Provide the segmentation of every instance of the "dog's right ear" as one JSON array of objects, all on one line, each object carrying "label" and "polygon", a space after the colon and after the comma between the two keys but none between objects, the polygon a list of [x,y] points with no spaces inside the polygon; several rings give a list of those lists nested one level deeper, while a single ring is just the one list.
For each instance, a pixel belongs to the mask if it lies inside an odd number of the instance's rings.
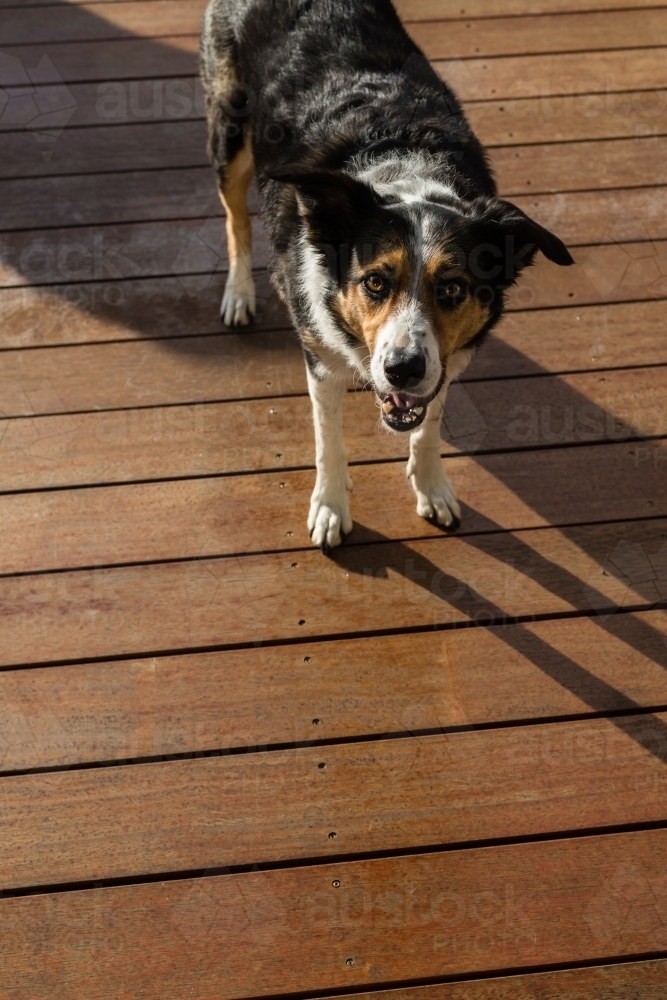
[{"label": "dog's right ear", "polygon": [[352,241],[362,221],[367,220],[376,212],[381,203],[380,198],[370,186],[341,171],[320,169],[316,171],[283,166],[269,173],[269,179],[294,186],[300,215],[307,221],[312,239],[316,242],[339,244]]}]

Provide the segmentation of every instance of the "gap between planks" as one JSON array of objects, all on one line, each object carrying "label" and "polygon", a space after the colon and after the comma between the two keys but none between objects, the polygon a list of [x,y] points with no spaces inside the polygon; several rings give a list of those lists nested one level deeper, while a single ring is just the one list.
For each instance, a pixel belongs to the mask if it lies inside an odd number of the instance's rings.
[{"label": "gap between planks", "polygon": [[[51,996],[54,977],[92,1000],[108,996],[108,986],[120,966],[133,993],[155,1000],[187,994],[197,984],[201,1000],[216,1000],[321,991],[344,993],[353,988],[494,971],[568,963],[603,962],[608,955],[642,958],[661,951],[663,925],[652,908],[652,919],[627,926],[624,887],[630,886],[635,897],[653,899],[650,888],[659,884],[667,840],[666,831],[658,830],[437,854],[204,878],[87,891],[37,895],[0,901],[8,941],[2,959],[14,985],[36,1000]],[[482,953],[475,947],[480,931],[478,908],[483,897],[501,914],[501,926]],[[48,981],[39,957],[47,947],[49,956]],[[112,934],[115,946],[112,954],[105,943]],[[147,943],[160,940],[159,954]]]}]

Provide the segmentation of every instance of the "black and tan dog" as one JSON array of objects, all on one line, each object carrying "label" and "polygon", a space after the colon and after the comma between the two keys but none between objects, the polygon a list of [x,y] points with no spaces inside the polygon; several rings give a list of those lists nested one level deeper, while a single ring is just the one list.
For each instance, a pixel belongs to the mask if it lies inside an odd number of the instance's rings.
[{"label": "black and tan dog", "polygon": [[558,265],[573,263],[562,241],[499,197],[483,149],[469,127],[457,100],[406,34],[390,0],[211,0],[206,13],[201,53],[211,155],[226,213],[230,267],[220,315],[227,325],[246,325],[255,311],[250,222],[245,195],[256,170],[270,242],[272,280],[290,312],[305,352],[315,426],[317,478],[308,520],[313,543],[324,548],[335,546],[352,527],[348,496],[351,489],[342,434],[342,407],[351,369],[376,391],[385,424],[394,431],[411,431],[407,473],[417,496],[417,513],[451,529],[458,523],[460,508],[440,458],[440,426],[448,384],[462,373],[502,313],[505,291],[540,250]]}]

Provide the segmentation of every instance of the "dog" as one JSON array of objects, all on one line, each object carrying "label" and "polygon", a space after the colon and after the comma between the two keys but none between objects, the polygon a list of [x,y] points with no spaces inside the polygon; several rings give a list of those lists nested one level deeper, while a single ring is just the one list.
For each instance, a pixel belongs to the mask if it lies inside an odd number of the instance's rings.
[{"label": "dog", "polygon": [[352,529],[348,494],[352,489],[342,431],[342,407],[352,372],[375,390],[383,422],[392,432],[410,433],[407,475],[417,497],[417,513],[449,531],[458,527],[461,509],[440,457],[440,428],[448,385],[461,375],[502,315],[506,291],[540,251],[559,266],[574,263],[563,241],[499,196],[484,150],[472,131],[457,99],[406,33],[390,0],[210,0],[203,22],[201,69],[208,124],[208,147],[226,217],[229,269],[220,315],[227,326],[246,326],[255,311],[247,190],[255,172],[270,244],[270,274],[302,342],[314,419],[316,450],[316,480],[307,521],[313,543],[326,551],[338,545]]}]

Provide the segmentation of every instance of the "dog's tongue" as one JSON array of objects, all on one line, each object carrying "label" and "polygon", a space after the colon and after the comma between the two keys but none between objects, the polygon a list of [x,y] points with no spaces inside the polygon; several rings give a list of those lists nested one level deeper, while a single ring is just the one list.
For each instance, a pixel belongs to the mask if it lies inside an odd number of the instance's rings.
[{"label": "dog's tongue", "polygon": [[417,399],[415,397],[407,396],[402,397],[397,394],[393,393],[386,398],[391,402],[394,407],[398,409],[407,410],[413,409],[417,403]]}]

